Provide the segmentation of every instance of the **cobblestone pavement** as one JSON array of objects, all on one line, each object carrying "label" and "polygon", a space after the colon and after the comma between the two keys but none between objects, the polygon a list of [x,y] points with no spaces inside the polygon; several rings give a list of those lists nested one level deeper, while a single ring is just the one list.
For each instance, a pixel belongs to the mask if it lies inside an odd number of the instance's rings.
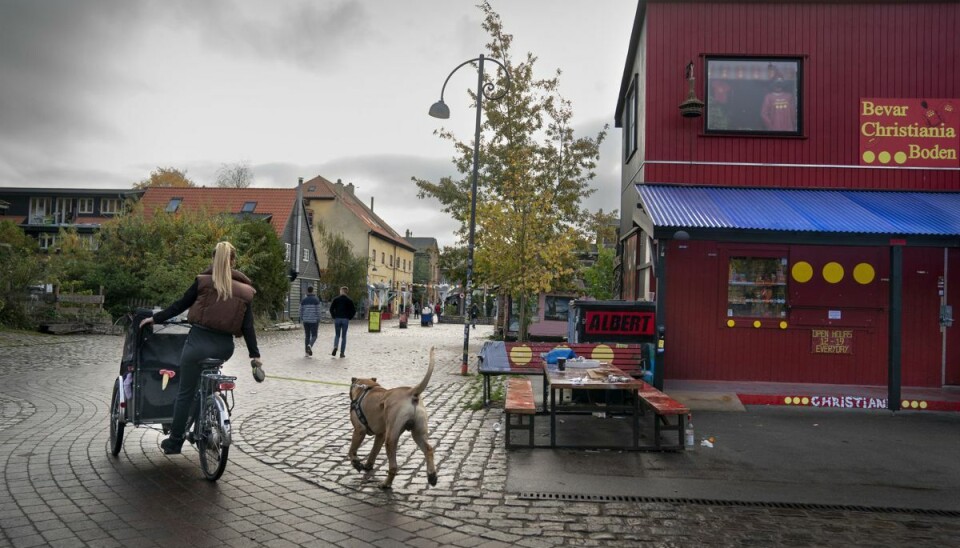
[{"label": "cobblestone pavement", "polygon": [[[858,511],[847,509],[698,504],[690,501],[578,502],[520,499],[505,489],[510,456],[491,426],[502,417],[499,409],[473,411],[467,404],[476,398],[477,381],[459,375],[463,326],[441,324],[429,329],[413,324],[404,331],[388,320],[380,333],[368,333],[360,322],[352,323],[346,358],[332,358],[324,350],[332,339],[332,326],[322,324],[314,358],[303,357],[302,331],[273,332],[260,335],[268,381],[258,385],[251,379],[241,343],[225,371],[238,376],[234,445],[224,477],[214,485],[202,479],[196,452],[187,446],[183,455],[164,456],[158,448],[163,435],[155,429],[127,427],[123,451],[116,459],[108,454],[108,408],[112,383],[119,365],[121,338],[110,336],[55,337],[0,332],[0,546],[165,546],[182,543],[199,546],[701,546],[942,546],[960,543],[960,519],[950,514]],[[437,347],[437,369],[423,398],[430,412],[430,442],[435,446],[439,478],[436,488],[427,486],[422,456],[407,436],[399,447],[400,472],[391,491],[383,492],[375,485],[385,476],[385,454],[368,476],[354,471],[345,457],[350,435],[346,390],[351,376],[375,377],[386,387],[416,384],[426,370],[428,347]],[[471,336],[472,348],[477,348],[490,331],[482,326]]]}]

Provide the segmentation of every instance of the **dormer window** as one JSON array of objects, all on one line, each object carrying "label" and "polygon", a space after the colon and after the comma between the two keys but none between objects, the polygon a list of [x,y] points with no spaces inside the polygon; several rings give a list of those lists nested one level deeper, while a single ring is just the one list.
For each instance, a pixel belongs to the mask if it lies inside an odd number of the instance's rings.
[{"label": "dormer window", "polygon": [[249,201],[244,203],[241,209],[241,213],[253,213],[256,207],[257,202],[253,201]]},{"label": "dormer window", "polygon": [[166,207],[165,212],[169,213],[173,213],[177,211],[183,200],[183,198],[171,198],[169,202]]}]

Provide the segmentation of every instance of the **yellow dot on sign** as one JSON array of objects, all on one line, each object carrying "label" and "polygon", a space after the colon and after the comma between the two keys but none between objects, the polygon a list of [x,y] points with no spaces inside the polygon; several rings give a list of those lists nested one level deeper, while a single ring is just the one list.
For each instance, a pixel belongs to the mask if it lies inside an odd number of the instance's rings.
[{"label": "yellow dot on sign", "polygon": [[800,283],[805,283],[812,279],[813,273],[813,269],[811,264],[805,261],[801,261],[794,264],[791,270],[791,273],[794,280]]},{"label": "yellow dot on sign", "polygon": [[912,401],[911,404],[911,408],[916,409],[919,407],[919,403],[916,401]]},{"label": "yellow dot on sign", "polygon": [[891,157],[890,153],[886,151],[883,151],[879,153],[878,158],[880,163],[885,164],[889,163],[891,158]]},{"label": "yellow dot on sign", "polygon": [[731,328],[735,326],[735,321],[733,320],[728,320],[726,323],[728,327],[732,327]]},{"label": "yellow dot on sign", "polygon": [[792,398],[788,396],[786,398],[785,396],[784,402],[786,405],[790,405],[792,402]]},{"label": "yellow dot on sign", "polygon": [[807,397],[803,397],[802,400],[801,399],[803,405],[808,405],[809,403],[809,398]]},{"label": "yellow dot on sign", "polygon": [[921,401],[919,405],[920,408],[922,409],[926,409],[928,405],[926,401]]},{"label": "yellow dot on sign", "polygon": [[909,408],[910,406],[910,402],[907,400],[903,400],[901,404],[901,407],[904,408]]},{"label": "yellow dot on sign", "polygon": [[800,398],[795,396],[794,398],[793,396],[793,404],[799,404],[800,402]]},{"label": "yellow dot on sign", "polygon": [[785,329],[788,327],[788,323],[786,321],[782,321],[778,324],[781,329]]},{"label": "yellow dot on sign", "polygon": [[761,327],[761,323],[759,320],[755,320],[753,323],[753,325],[755,328],[759,328]]},{"label": "yellow dot on sign", "polygon": [[822,272],[823,278],[830,283],[838,283],[844,278],[844,269],[838,262],[830,262],[823,266]]},{"label": "yellow dot on sign", "polygon": [[862,157],[865,163],[873,163],[875,159],[875,155],[874,152],[870,151],[865,151]]},{"label": "yellow dot on sign", "polygon": [[905,152],[901,151],[895,153],[894,157],[894,161],[898,164],[903,164],[907,161],[907,156]]},{"label": "yellow dot on sign", "polygon": [[602,344],[598,344],[593,350],[591,354],[591,358],[597,360],[601,361],[612,362],[614,357],[614,353],[612,349],[608,345]]},{"label": "yellow dot on sign", "polygon": [[871,283],[875,278],[875,271],[871,264],[864,263],[859,263],[854,267],[853,274],[854,279],[859,283],[863,285]]},{"label": "yellow dot on sign", "polygon": [[532,357],[532,349],[528,346],[516,346],[510,350],[510,361],[517,365],[525,365],[531,361]]}]

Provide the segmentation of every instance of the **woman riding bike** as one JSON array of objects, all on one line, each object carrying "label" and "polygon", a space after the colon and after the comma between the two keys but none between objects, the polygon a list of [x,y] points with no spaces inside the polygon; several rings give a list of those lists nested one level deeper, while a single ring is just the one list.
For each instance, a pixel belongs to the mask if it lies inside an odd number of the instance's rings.
[{"label": "woman riding bike", "polygon": [[243,336],[252,362],[254,377],[258,382],[262,382],[263,376],[251,309],[251,303],[256,292],[246,276],[233,268],[236,260],[236,249],[228,242],[222,240],[215,248],[212,267],[199,274],[192,285],[180,299],[165,309],[142,321],[139,326],[144,327],[154,322],[161,323],[189,309],[188,320],[192,325],[182,350],[179,362],[180,381],[169,437],[160,443],[164,454],[179,454],[183,445],[186,425],[202,369],[200,362],[208,357],[227,361],[234,352],[234,336]]}]

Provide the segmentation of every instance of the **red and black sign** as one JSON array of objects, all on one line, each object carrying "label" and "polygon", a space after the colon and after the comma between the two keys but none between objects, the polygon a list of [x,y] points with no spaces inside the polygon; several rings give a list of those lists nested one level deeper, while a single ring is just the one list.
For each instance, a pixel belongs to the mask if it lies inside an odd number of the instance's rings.
[{"label": "red and black sign", "polygon": [[585,316],[584,333],[591,336],[602,335],[633,336],[637,337],[644,336],[653,336],[655,328],[655,314],[651,312],[614,310],[587,310]]}]

